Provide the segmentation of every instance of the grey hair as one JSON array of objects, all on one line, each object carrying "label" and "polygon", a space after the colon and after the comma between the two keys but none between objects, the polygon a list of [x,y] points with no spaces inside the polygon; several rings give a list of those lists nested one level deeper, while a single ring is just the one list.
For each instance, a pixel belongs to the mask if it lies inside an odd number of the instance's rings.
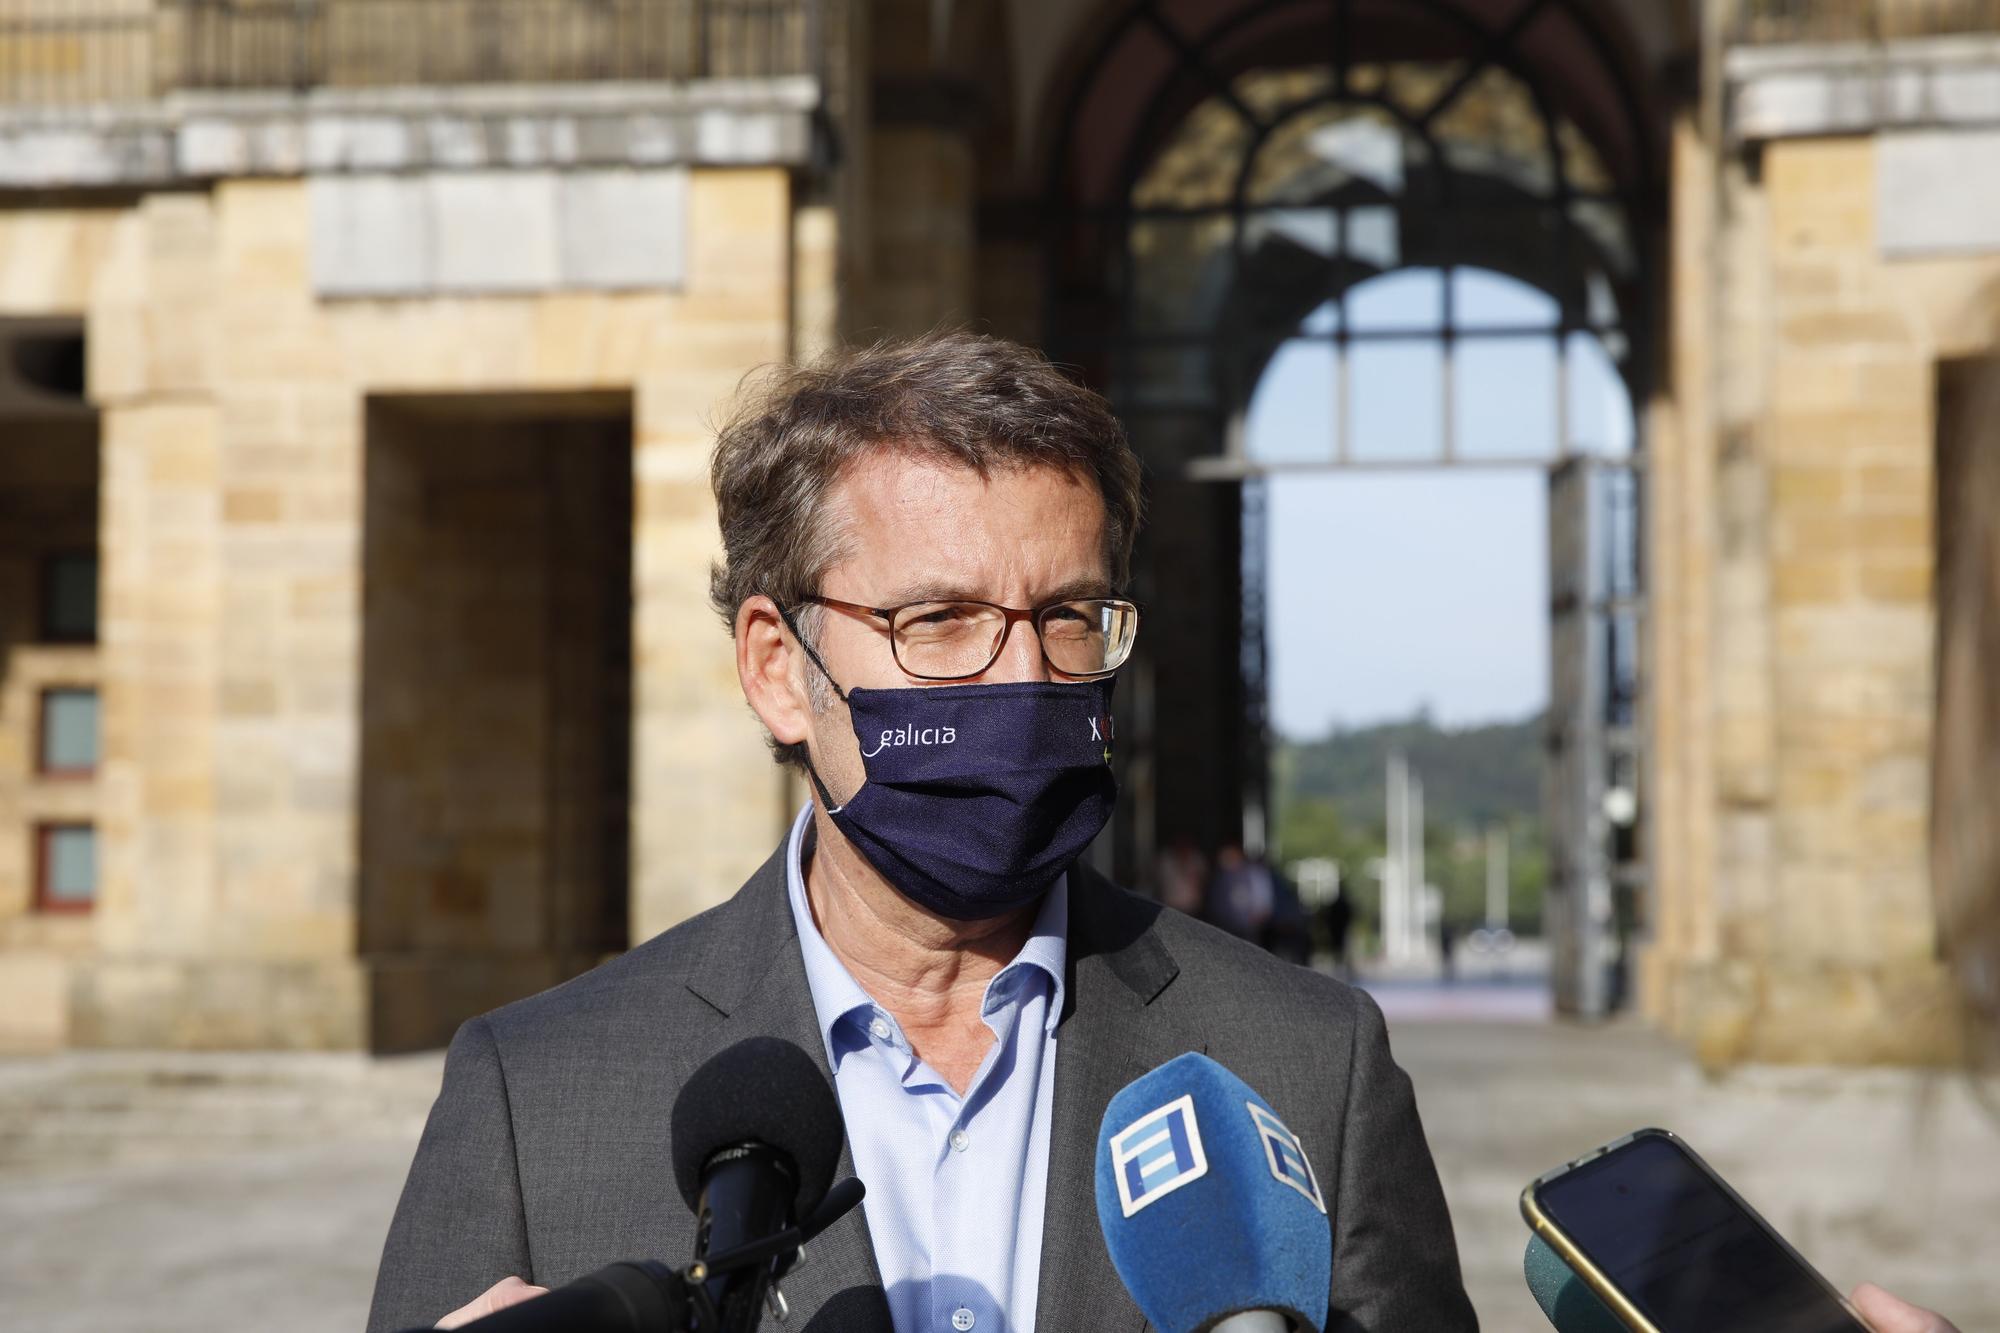
[{"label": "grey hair", "polygon": [[[732,631],[742,602],[762,593],[790,611],[819,590],[824,573],[846,555],[846,534],[837,531],[824,502],[845,468],[878,448],[955,461],[984,475],[998,469],[1053,467],[1093,482],[1105,505],[1105,556],[1114,587],[1125,587],[1142,512],[1141,468],[1120,424],[1102,396],[1068,378],[1037,351],[996,338],[955,331],[839,352],[811,365],[773,367],[752,379],[719,430],[710,470],[724,552],[710,574],[710,601]],[[804,746],[773,743],[779,761],[803,767]]]}]

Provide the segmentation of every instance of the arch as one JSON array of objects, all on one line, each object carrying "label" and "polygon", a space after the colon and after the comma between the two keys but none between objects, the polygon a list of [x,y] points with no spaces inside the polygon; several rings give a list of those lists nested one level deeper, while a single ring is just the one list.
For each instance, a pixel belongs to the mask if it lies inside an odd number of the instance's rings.
[{"label": "arch", "polygon": [[[1205,486],[1193,477],[1235,481],[1262,470],[1242,449],[1242,416],[1269,359],[1292,338],[1326,338],[1342,349],[1412,335],[1352,325],[1343,303],[1358,285],[1399,269],[1440,269],[1438,318],[1415,336],[1457,341],[1514,335],[1547,337],[1560,360],[1575,338],[1598,337],[1617,363],[1631,407],[1647,400],[1655,347],[1654,259],[1663,222],[1664,119],[1639,90],[1655,84],[1613,0],[1129,0],[1090,21],[1042,155],[1048,349],[1112,395],[1152,476],[1156,540],[1140,559],[1140,597],[1159,589],[1161,608],[1151,614],[1142,711],[1129,729],[1142,771],[1127,858],[1151,848],[1148,824],[1218,840],[1231,821],[1202,804],[1239,806],[1246,837],[1257,820],[1263,782],[1262,494],[1256,486]],[[1454,311],[1455,268],[1486,269],[1531,285],[1553,299],[1554,323],[1529,330],[1460,327]],[[1300,326],[1324,302],[1340,307],[1324,328]],[[1448,408],[1442,461],[1453,461]]]},{"label": "arch", "polygon": [[[1048,52],[1021,65],[1022,84],[1014,114],[1021,127],[1022,161],[1047,168],[1063,145],[1078,109],[1078,94],[1094,76],[1115,36],[1131,20],[1132,0],[1008,0],[1018,29],[1037,35]],[[1602,40],[1591,43],[1597,50],[1610,53],[1625,84],[1632,89],[1673,87],[1682,84],[1700,36],[1699,6],[1692,0],[1579,0],[1592,7]],[[1654,159],[1664,160],[1664,125],[1651,115]],[[1479,4],[1477,12],[1490,13],[1506,4]]]},{"label": "arch", "polygon": [[1042,115],[1046,197],[1086,204],[1120,184],[1092,171],[1089,146],[1108,134],[1118,147],[1145,147],[1099,122],[1098,107],[1120,102],[1128,119],[1169,124],[1188,109],[1170,85],[1184,55],[1199,53],[1230,71],[1275,64],[1352,63],[1440,54],[1440,32],[1456,35],[1456,56],[1482,64],[1495,57],[1512,65],[1527,81],[1563,94],[1561,111],[1581,113],[1580,123],[1616,159],[1631,164],[1631,185],[1656,191],[1664,141],[1664,124],[1637,92],[1652,82],[1622,24],[1584,0],[1224,0],[1130,0],[1102,9],[1077,48],[1076,60],[1045,94],[1056,113]]},{"label": "arch", "polygon": [[[1047,208],[1053,223],[1046,302],[1051,350],[1116,392],[1146,356],[1163,373],[1202,392],[1173,404],[1223,415],[1240,407],[1255,369],[1307,311],[1365,276],[1401,265],[1478,265],[1538,285],[1561,303],[1559,335],[1597,332],[1618,357],[1635,401],[1645,399],[1651,372],[1651,236],[1658,223],[1658,132],[1624,71],[1618,42],[1583,0],[1137,0],[1097,37],[1089,71],[1073,88],[1068,140],[1049,160]],[[1328,170],[1322,188],[1259,199],[1254,174],[1295,125],[1318,119],[1321,133],[1370,128],[1368,117],[1396,160],[1394,187],[1375,188],[1351,170]],[[1191,200],[1149,197],[1146,174],[1174,154],[1192,129],[1223,141],[1210,175],[1234,168],[1228,195]],[[1141,329],[1149,239],[1179,233],[1161,246],[1206,309],[1182,311],[1183,329]],[[1330,240],[1314,249],[1262,215],[1317,210],[1330,215]],[[1396,235],[1377,257],[1356,249],[1349,222],[1387,220]],[[1580,52],[1592,57],[1545,78],[1550,55]],[[1447,308],[1441,332],[1455,337]]]}]

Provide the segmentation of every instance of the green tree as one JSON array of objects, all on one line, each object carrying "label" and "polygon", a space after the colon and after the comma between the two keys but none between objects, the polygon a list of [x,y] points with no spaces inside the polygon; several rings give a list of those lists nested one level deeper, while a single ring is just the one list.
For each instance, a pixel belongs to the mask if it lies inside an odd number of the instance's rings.
[{"label": "green tree", "polygon": [[1423,781],[1426,811],[1426,878],[1442,891],[1445,918],[1462,931],[1484,923],[1486,906],[1485,829],[1499,824],[1509,831],[1510,926],[1519,934],[1539,933],[1547,859],[1540,807],[1544,726],[1541,717],[1455,729],[1441,728],[1422,713],[1410,720],[1335,732],[1315,741],[1281,741],[1273,753],[1274,860],[1284,866],[1312,856],[1333,859],[1354,902],[1357,923],[1372,932],[1379,919],[1379,884],[1371,869],[1385,853],[1384,775],[1389,754],[1402,752]]}]

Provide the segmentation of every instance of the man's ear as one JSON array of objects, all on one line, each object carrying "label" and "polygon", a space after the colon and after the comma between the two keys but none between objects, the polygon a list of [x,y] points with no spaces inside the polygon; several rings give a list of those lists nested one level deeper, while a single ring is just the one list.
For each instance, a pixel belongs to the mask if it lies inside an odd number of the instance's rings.
[{"label": "man's ear", "polygon": [[737,609],[734,636],[739,681],[747,701],[774,738],[785,745],[805,742],[811,727],[811,706],[802,684],[798,645],[771,598],[760,595],[747,598]]}]

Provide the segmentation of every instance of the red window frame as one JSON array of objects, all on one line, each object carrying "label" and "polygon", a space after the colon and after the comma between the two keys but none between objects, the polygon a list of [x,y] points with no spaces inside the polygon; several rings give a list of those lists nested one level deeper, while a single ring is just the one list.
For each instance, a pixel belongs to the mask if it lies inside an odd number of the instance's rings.
[{"label": "red window frame", "polygon": [[90,898],[82,900],[57,898],[50,892],[51,844],[56,833],[76,829],[89,830],[95,835],[95,825],[89,821],[44,821],[35,825],[35,842],[34,907],[37,912],[56,914],[80,914],[90,912],[95,906],[98,884],[93,884]]},{"label": "red window frame", "polygon": [[68,780],[87,779],[94,777],[97,771],[97,762],[82,766],[50,766],[46,763],[48,732],[48,697],[55,694],[88,694],[98,699],[99,717],[99,746],[101,758],[102,732],[101,715],[102,701],[100,692],[95,686],[54,684],[42,687],[36,693],[35,772],[40,777]]}]

